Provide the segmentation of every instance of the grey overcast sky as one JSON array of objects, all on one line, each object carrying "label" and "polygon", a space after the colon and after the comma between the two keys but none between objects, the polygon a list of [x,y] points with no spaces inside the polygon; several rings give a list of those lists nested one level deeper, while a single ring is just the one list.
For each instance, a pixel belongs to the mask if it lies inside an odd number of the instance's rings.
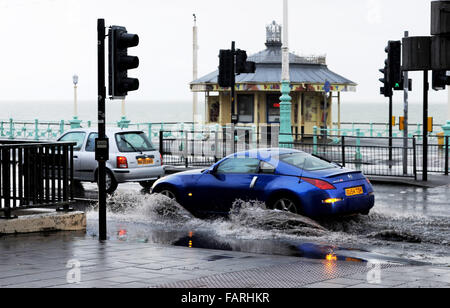
[{"label": "grey overcast sky", "polygon": [[[191,97],[188,85],[192,76],[192,40],[193,12],[198,16],[199,36],[199,74],[203,75],[215,70],[218,65],[218,50],[230,47],[231,41],[235,40],[238,48],[245,49],[251,54],[265,49],[265,26],[273,20],[282,23],[282,0],[98,0],[0,0],[0,29],[2,44],[0,51],[0,100],[72,100],[72,74],[80,75],[79,96],[81,100],[95,100],[97,95],[96,48],[96,18],[105,18],[107,25],[125,25],[129,32],[140,34],[140,45],[131,52],[140,57],[141,65],[133,74],[140,79],[142,89],[131,94],[128,99],[147,101],[189,101]],[[405,30],[409,30],[412,36],[430,35],[430,0],[317,0],[313,1],[290,0],[290,49],[299,54],[327,54],[328,68],[360,84],[357,92],[345,94],[346,101],[386,101],[379,94],[379,70],[383,65],[385,57],[384,49],[388,40],[401,39]],[[410,100],[420,102],[422,95],[422,74],[413,72],[414,90]],[[433,92],[429,95],[431,101],[446,103],[447,91]],[[402,100],[400,92],[395,99]]]}]

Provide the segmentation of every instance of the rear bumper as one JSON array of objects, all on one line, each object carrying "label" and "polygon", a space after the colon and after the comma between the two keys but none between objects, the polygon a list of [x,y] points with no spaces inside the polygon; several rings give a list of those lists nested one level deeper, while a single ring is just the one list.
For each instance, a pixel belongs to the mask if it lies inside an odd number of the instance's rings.
[{"label": "rear bumper", "polygon": [[143,182],[148,181],[155,180],[165,175],[165,171],[163,166],[159,166],[157,167],[142,168],[126,169],[114,169],[112,170],[114,174],[115,178],[118,183],[133,182]]},{"label": "rear bumper", "polygon": [[[331,195],[323,192],[310,199],[304,204],[308,204],[304,208],[306,216],[313,217],[327,216],[346,215],[353,214],[366,213],[370,211],[375,205],[375,195],[366,193],[362,195],[350,197],[339,195]],[[338,198],[342,200],[335,203],[328,204],[323,202],[325,200],[329,198]]]},{"label": "rear bumper", "polygon": [[331,215],[355,214],[360,213],[364,213],[370,211],[374,207],[375,203],[375,195],[362,195],[360,196],[346,198],[341,201],[334,204],[327,204],[329,205],[321,204],[326,208],[326,212],[327,212]]}]

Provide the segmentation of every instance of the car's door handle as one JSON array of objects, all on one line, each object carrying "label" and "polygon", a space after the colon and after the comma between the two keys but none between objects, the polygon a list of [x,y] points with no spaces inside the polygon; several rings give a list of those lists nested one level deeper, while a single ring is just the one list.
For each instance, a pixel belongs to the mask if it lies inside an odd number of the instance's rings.
[{"label": "car's door handle", "polygon": [[74,159],[78,159],[78,156],[73,156]]},{"label": "car's door handle", "polygon": [[256,175],[252,180],[251,184],[250,185],[250,189],[253,189],[254,188],[256,183],[258,179],[258,178]]}]

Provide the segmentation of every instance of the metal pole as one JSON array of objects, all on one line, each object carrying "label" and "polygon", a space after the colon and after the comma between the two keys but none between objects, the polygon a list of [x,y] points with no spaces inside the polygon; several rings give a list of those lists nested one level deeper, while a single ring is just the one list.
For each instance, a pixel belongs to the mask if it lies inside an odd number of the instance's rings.
[{"label": "metal pole", "polygon": [[327,98],[327,92],[325,92],[324,95],[324,142],[327,143],[327,115],[328,117],[327,112],[328,105]]},{"label": "metal pole", "polygon": [[235,98],[235,74],[236,68],[235,70],[236,65],[235,61],[236,61],[235,53],[236,53],[235,47],[235,43],[233,40],[231,50],[234,58],[233,63],[232,71],[233,73],[231,89],[231,102],[232,118],[232,122],[233,124],[237,124],[238,122],[236,111]]},{"label": "metal pole", "polygon": [[449,145],[450,138],[449,136],[445,136],[445,170],[445,175],[448,176],[449,174],[449,159],[450,143]]},{"label": "metal pole", "polygon": [[[105,23],[104,19],[99,19],[98,22],[98,139],[106,139],[106,131],[105,122],[106,118],[105,113],[105,98],[106,94],[105,77]],[[106,206],[106,161],[98,161],[98,183],[99,215],[99,240],[103,241],[107,240],[107,229]]]},{"label": "metal pole", "polygon": [[393,147],[393,104],[393,96],[392,93],[389,97],[389,160],[390,162],[389,167],[392,168],[392,164],[391,163],[393,159],[392,147]]},{"label": "metal pole", "polygon": [[[409,101],[408,103],[409,97],[409,75],[408,71],[404,71],[403,75],[404,85],[404,131],[403,138],[404,136],[403,147],[403,173],[405,176],[408,172],[408,141],[409,132],[408,127],[409,119],[408,121],[409,105]],[[409,36],[409,32],[405,30],[404,36],[407,37]]]},{"label": "metal pole", "polygon": [[125,119],[126,117],[125,104],[125,100],[124,98],[121,102],[121,113],[122,119]]},{"label": "metal pole", "polygon": [[423,103],[423,181],[428,181],[428,93],[429,87],[428,74],[428,70],[424,70],[424,91],[423,96],[424,94]]},{"label": "metal pole", "polygon": [[78,116],[77,95],[77,84],[74,84],[74,118],[77,118]]},{"label": "metal pole", "polygon": [[237,134],[236,125],[238,122],[238,117],[236,107],[235,79],[236,73],[236,54],[235,43],[233,40],[232,44],[232,48],[231,48],[233,56],[233,63],[232,72],[233,72],[232,76],[231,94],[232,120],[232,124],[233,134],[232,132],[233,140],[233,153],[237,153]]},{"label": "metal pole", "polygon": [[341,136],[341,92],[338,92],[338,136]]},{"label": "metal pole", "polygon": [[[198,78],[198,36],[197,19],[195,14],[193,14],[194,18],[193,35],[193,80],[197,80]],[[193,123],[196,124],[198,119],[197,120],[198,106],[198,94],[197,92],[193,92]]]}]

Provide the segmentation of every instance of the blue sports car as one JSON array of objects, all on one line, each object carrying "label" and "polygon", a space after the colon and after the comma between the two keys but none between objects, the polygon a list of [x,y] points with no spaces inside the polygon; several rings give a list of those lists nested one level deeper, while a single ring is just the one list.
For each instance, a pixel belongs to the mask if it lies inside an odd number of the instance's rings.
[{"label": "blue sports car", "polygon": [[189,211],[195,215],[214,214],[226,214],[231,210],[233,203],[237,200],[251,201],[256,200],[264,202],[268,208],[291,212],[311,217],[347,214],[361,214],[368,215],[375,202],[374,191],[368,179],[360,172],[347,169],[318,157],[297,150],[273,148],[275,149],[261,149],[238,153],[228,156],[206,170],[198,170],[179,173],[158,180],[152,187],[152,192],[162,194],[177,201]]}]

